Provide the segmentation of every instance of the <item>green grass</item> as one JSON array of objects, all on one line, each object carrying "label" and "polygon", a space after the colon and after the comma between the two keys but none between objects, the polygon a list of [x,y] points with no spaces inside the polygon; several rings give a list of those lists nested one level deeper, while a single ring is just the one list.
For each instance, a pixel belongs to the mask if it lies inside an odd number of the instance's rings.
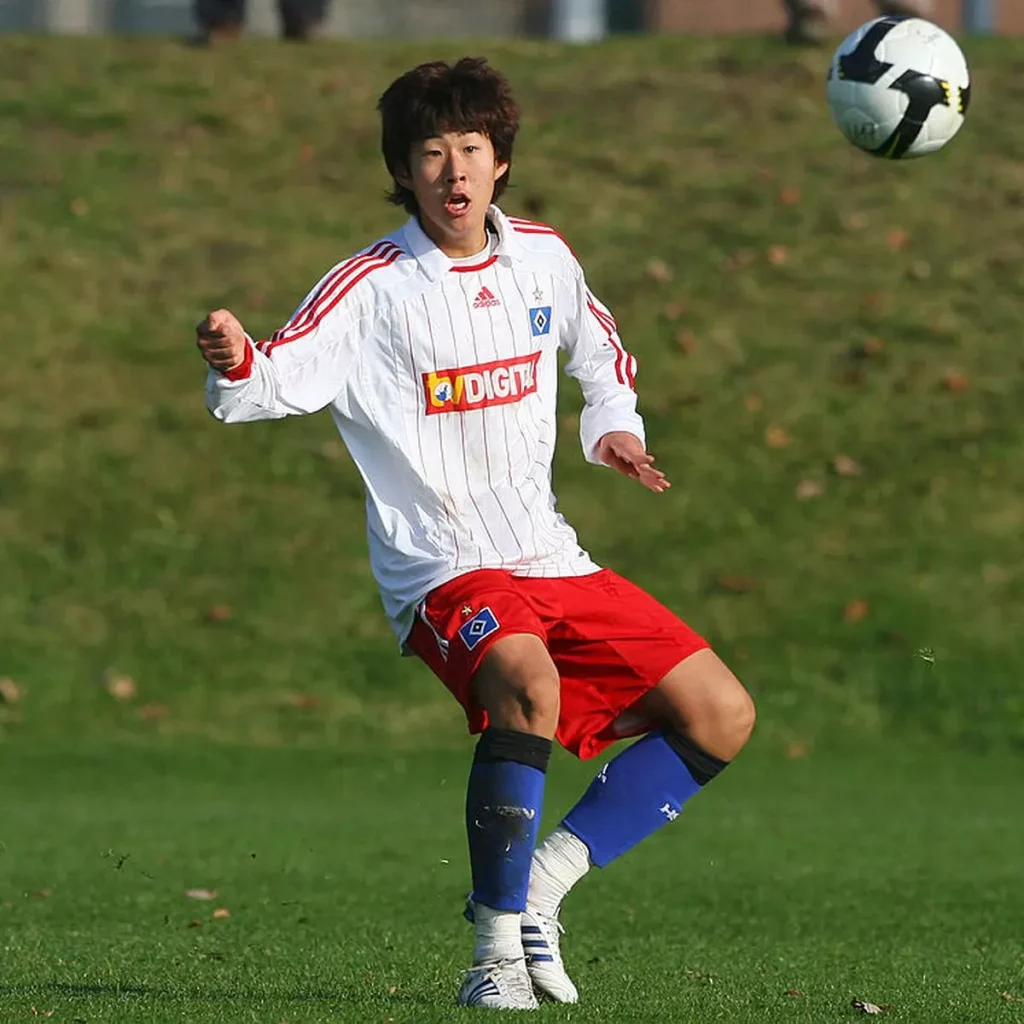
[{"label": "green grass", "polygon": [[[468,872],[461,820],[466,750],[457,748],[388,759],[367,753],[234,750],[187,746],[124,757],[85,751],[54,758],[52,750],[2,757],[4,846],[0,848],[0,1020],[29,1020],[32,1007],[54,1011],[53,1021],[238,1022],[437,1022],[469,1019],[452,1005],[460,971],[471,952],[471,931],[459,916]],[[1019,882],[1019,764],[1005,755],[948,759],[847,750],[788,761],[761,748],[731,768],[668,828],[623,860],[585,879],[566,905],[567,957],[584,999],[575,1009],[548,1007],[538,1019],[576,1022],[838,1022],[857,1019],[852,998],[890,1006],[886,1020],[933,1024],[1020,1021],[1024,993],[1023,899]],[[551,772],[548,818],[565,808],[590,771],[563,756]],[[185,897],[193,887],[217,891],[209,903]]]},{"label": "green grass", "polygon": [[[971,44],[978,98],[966,129],[947,153],[905,166],[876,162],[847,146],[831,126],[823,96],[824,53],[798,53],[766,40],[633,39],[569,52],[549,44],[325,45],[298,51],[268,42],[208,53],[144,41],[3,39],[0,97],[0,580],[0,671],[23,686],[24,700],[0,725],[1,735],[63,736],[71,719],[78,734],[147,736],[155,731],[257,743],[335,743],[387,704],[397,731],[448,720],[449,700],[419,666],[397,660],[367,566],[360,485],[326,418],[223,429],[207,417],[191,327],[212,305],[227,304],[258,334],[276,327],[327,266],[396,224],[377,150],[375,98],[396,72],[423,58],[485,51],[508,72],[519,91],[525,120],[506,208],[555,222],[572,241],[642,364],[638,383],[653,450],[677,486],[661,500],[582,462],[575,436],[576,388],[566,381],[556,485],[562,508],[596,558],[648,587],[710,638],[759,699],[762,727],[782,741],[812,739],[836,728],[991,744],[1024,739],[1024,553],[1019,312],[1024,282],[1024,133],[1009,112],[1023,95],[1017,42]],[[104,694],[106,672],[128,673],[167,716],[142,723]],[[294,691],[319,697],[319,712],[297,717],[286,704]],[[855,459],[861,475],[837,474],[835,457]],[[866,601],[867,617],[848,623],[844,608]],[[801,501],[796,489],[808,480],[824,493]],[[943,387],[948,372],[963,373],[966,389]],[[228,606],[230,617],[206,621],[212,606]]]}]

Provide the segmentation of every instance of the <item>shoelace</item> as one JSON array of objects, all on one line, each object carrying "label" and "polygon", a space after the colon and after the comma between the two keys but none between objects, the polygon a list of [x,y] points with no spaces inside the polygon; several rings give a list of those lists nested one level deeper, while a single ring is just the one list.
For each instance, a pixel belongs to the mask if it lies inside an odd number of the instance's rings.
[{"label": "shoelace", "polygon": [[504,958],[492,963],[479,964],[463,970],[463,973],[468,975],[474,972],[484,972],[485,975],[496,971],[499,972],[506,966],[513,966],[517,964],[525,964],[525,958]]}]

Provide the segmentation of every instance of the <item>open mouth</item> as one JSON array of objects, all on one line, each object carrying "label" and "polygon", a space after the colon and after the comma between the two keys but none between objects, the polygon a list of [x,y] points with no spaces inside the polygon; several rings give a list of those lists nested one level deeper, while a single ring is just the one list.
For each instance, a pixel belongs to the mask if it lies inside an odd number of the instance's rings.
[{"label": "open mouth", "polygon": [[463,215],[469,210],[470,204],[470,199],[465,193],[453,193],[446,198],[445,209],[449,216],[456,217]]}]

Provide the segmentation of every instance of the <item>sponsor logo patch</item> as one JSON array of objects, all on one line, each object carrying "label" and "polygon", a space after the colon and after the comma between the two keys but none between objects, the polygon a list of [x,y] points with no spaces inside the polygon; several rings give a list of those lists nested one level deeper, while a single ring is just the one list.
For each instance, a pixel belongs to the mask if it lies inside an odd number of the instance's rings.
[{"label": "sponsor logo patch", "polygon": [[550,331],[551,319],[551,306],[532,307],[529,311],[529,317],[532,335],[537,336],[547,335]]},{"label": "sponsor logo patch", "polygon": [[537,365],[542,354],[538,351],[529,355],[465,367],[433,371],[422,374],[427,415],[465,411],[518,402],[524,397],[537,391]]},{"label": "sponsor logo patch", "polygon": [[458,634],[466,646],[471,652],[481,641],[495,632],[500,628],[498,621],[489,607],[484,607],[474,617],[462,625],[458,630]]}]

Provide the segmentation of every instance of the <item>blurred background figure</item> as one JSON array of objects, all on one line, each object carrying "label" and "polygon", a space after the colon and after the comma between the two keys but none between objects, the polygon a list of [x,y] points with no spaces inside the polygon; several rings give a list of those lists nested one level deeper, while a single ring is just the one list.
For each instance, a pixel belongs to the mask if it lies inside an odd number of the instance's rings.
[{"label": "blurred background figure", "polygon": [[[788,16],[786,35],[788,41],[799,44],[820,43],[832,32],[832,24],[838,12],[839,0],[782,0]],[[892,15],[927,17],[931,12],[932,5],[931,0],[874,0],[879,16]]]},{"label": "blurred background figure", "polygon": [[[246,10],[246,0],[195,0],[194,9],[200,32],[200,41],[206,43],[229,41],[240,37],[244,30]],[[287,40],[307,41],[323,22],[327,12],[328,0],[278,0],[282,36]]]}]

